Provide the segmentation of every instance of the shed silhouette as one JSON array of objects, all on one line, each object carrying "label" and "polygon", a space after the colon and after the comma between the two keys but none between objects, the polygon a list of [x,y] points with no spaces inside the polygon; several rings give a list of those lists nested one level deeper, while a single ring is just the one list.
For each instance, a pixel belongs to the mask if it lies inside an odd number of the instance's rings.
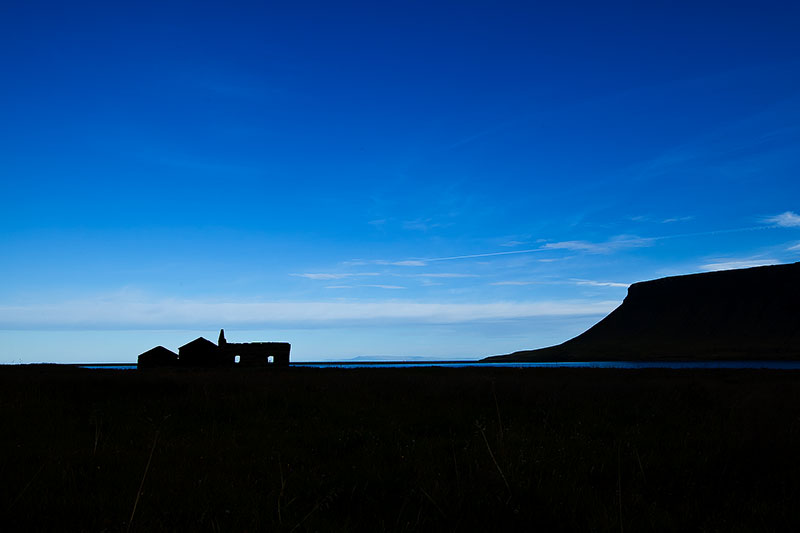
[{"label": "shed silhouette", "polygon": [[179,361],[182,366],[224,366],[233,364],[233,356],[220,349],[217,345],[203,337],[200,337],[179,348]]},{"label": "shed silhouette", "polygon": [[178,354],[162,346],[157,346],[139,355],[137,361],[137,368],[148,368],[174,366],[178,364]]}]

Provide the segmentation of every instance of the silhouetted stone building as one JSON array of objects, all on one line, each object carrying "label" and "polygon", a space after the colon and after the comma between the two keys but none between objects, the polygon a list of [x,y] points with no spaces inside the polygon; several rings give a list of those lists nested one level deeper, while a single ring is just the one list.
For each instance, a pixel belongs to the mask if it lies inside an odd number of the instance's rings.
[{"label": "silhouetted stone building", "polygon": [[173,366],[178,365],[178,354],[162,346],[157,346],[139,355],[137,361],[138,368],[147,368]]},{"label": "silhouetted stone building", "polygon": [[224,330],[221,329],[218,344],[221,351],[234,357],[239,356],[239,364],[247,366],[263,366],[271,363],[280,366],[284,366],[289,364],[290,349],[290,343],[276,342],[227,343],[224,334]]},{"label": "silhouetted stone building", "polygon": [[138,359],[138,368],[172,366],[177,365],[187,367],[218,367],[239,365],[246,366],[265,366],[270,365],[289,366],[291,344],[279,342],[227,343],[224,334],[224,330],[220,330],[219,341],[218,345],[202,337],[196,339],[180,347],[177,354],[161,346],[156,347],[140,355]]}]

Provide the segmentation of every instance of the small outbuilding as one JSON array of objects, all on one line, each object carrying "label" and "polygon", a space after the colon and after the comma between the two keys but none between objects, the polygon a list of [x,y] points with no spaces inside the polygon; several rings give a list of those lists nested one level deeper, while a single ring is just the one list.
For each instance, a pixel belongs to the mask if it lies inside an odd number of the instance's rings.
[{"label": "small outbuilding", "polygon": [[200,337],[179,348],[179,359],[181,366],[203,367],[214,366],[223,366],[232,365],[234,361],[233,356],[220,349],[216,344],[202,337]]},{"label": "small outbuilding", "polygon": [[150,368],[176,366],[178,362],[178,354],[162,346],[157,346],[139,355],[137,361],[137,368]]}]

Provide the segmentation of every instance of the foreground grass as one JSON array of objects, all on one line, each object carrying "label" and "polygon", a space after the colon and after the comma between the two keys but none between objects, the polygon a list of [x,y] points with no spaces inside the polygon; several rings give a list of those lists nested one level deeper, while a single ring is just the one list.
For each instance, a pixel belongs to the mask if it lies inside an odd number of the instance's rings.
[{"label": "foreground grass", "polygon": [[0,520],[4,530],[147,531],[155,529],[281,531],[523,530],[535,525],[547,530],[798,530],[800,517],[793,509],[800,496],[800,373],[783,371],[535,369],[302,369],[207,372],[94,371],[51,367],[8,367],[0,369]]}]

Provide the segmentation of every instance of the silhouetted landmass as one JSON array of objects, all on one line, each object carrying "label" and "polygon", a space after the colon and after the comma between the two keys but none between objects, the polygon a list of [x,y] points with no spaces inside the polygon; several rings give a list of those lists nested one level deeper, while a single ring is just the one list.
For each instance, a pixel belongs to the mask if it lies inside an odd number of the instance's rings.
[{"label": "silhouetted landmass", "polygon": [[800,359],[800,263],[795,263],[663,278],[631,285],[622,304],[597,324],[582,334],[559,345],[543,349],[522,351],[486,359],[493,361],[588,361],[611,360],[777,360]]},{"label": "silhouetted landmass", "polygon": [[0,530],[13,531],[483,531],[800,531],[800,459],[800,371],[447,368],[363,369],[263,368],[165,369],[149,371],[94,370],[38,365],[27,367],[0,367],[0,473]]},{"label": "silhouetted landmass", "polygon": [[180,347],[177,354],[161,346],[156,347],[143,353],[138,356],[137,368],[176,367],[223,367],[236,365],[245,366],[265,366],[271,364],[279,366],[289,365],[291,344],[282,342],[228,343],[221,328],[217,345],[203,337],[199,337]]}]

